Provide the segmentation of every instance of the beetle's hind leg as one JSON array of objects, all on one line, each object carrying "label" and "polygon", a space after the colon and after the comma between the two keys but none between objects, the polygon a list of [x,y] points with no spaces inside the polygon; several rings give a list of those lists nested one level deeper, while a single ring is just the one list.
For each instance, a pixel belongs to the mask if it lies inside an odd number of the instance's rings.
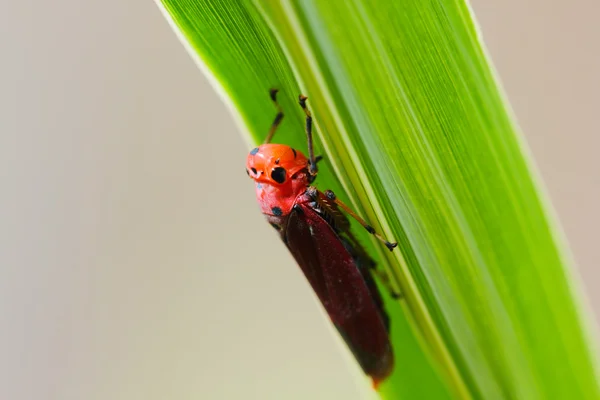
[{"label": "beetle's hind leg", "polygon": [[333,201],[347,213],[358,222],[371,234],[386,245],[387,248],[391,251],[397,246],[397,242],[390,242],[388,241],[375,231],[375,229],[369,225],[366,221],[359,216],[345,204],[338,199],[334,193],[330,190],[326,190],[324,193],[327,198]]},{"label": "beetle's hind leg", "polygon": [[387,272],[383,270],[375,268],[372,268],[371,271],[374,275],[376,275],[381,284],[384,286],[391,297],[396,300],[403,298],[402,293],[394,288],[392,284],[389,276]]},{"label": "beetle's hind leg", "polygon": [[353,234],[349,231],[344,233],[345,237],[343,239],[344,244],[350,253],[354,255],[358,260],[357,264],[363,275],[366,273],[370,273],[376,276],[378,280],[383,286],[392,298],[397,300],[403,297],[401,293],[393,286],[391,279],[388,273],[377,265],[375,261],[364,251]]}]

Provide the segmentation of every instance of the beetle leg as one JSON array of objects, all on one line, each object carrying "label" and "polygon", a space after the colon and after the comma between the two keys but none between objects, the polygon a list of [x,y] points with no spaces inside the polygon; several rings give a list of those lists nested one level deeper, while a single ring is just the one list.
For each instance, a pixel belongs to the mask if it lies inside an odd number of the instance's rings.
[{"label": "beetle leg", "polygon": [[[308,179],[309,183],[313,183],[316,178],[316,171],[314,175],[310,173],[310,171],[312,168],[312,162],[311,164],[309,160],[309,175]],[[320,155],[315,157],[315,168],[313,169],[317,170],[317,166],[318,162],[322,160],[324,158]]]},{"label": "beetle leg", "polygon": [[387,248],[391,251],[397,246],[397,242],[390,242],[388,241],[375,231],[375,229],[369,225],[366,221],[359,216],[353,211],[345,204],[338,199],[334,193],[330,190],[326,190],[324,193],[327,198],[333,201],[347,213],[358,222],[371,234],[386,245]]},{"label": "beetle leg", "polygon": [[284,114],[276,98],[277,93],[279,89],[270,89],[270,98],[274,103],[278,111],[265,140],[264,139],[264,144],[268,144],[273,139],[274,134],[281,122],[284,116]]},{"label": "beetle leg", "polygon": [[404,296],[394,288],[390,280],[389,275],[385,271],[378,269],[373,268],[371,271],[374,275],[375,274],[381,283],[387,290],[391,297],[396,300],[400,299]]},{"label": "beetle leg", "polygon": [[392,281],[389,275],[385,270],[378,268],[374,261],[369,257],[367,253],[363,251],[354,235],[348,230],[344,235],[343,241],[351,253],[355,253],[355,257],[361,260],[359,267],[359,269],[363,275],[370,273],[376,275],[379,281],[385,288],[393,299],[399,299],[403,297],[401,293],[393,286]]},{"label": "beetle leg", "polygon": [[308,145],[309,163],[309,174],[315,177],[318,171],[317,164],[318,160],[315,158],[312,134],[312,118],[311,114],[306,105],[307,97],[301,94],[299,97],[299,103],[303,110],[306,116],[306,124],[305,128],[307,137]]}]

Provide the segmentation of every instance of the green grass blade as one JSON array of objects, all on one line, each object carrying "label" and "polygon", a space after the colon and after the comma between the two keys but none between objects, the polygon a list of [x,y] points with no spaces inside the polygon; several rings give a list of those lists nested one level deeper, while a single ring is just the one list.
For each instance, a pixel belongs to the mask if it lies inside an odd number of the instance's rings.
[{"label": "green grass blade", "polygon": [[596,354],[593,354],[568,263],[518,133],[506,107],[478,37],[468,5],[458,0],[393,2],[384,0],[286,1],[162,0],[159,4],[164,7],[177,30],[242,120],[252,142],[261,142],[275,112],[265,92],[271,87],[279,87],[286,117],[276,140],[304,149],[302,112],[294,101],[300,91],[308,95],[316,122],[319,149],[327,157],[317,185],[337,192],[388,237],[398,239],[401,252],[382,252],[380,245],[370,243],[369,250],[378,256],[396,286],[406,295],[401,307],[386,301],[393,315],[393,343],[397,352],[396,374],[380,391],[385,398],[442,398],[450,395],[461,398],[561,398],[600,399],[596,371]]}]

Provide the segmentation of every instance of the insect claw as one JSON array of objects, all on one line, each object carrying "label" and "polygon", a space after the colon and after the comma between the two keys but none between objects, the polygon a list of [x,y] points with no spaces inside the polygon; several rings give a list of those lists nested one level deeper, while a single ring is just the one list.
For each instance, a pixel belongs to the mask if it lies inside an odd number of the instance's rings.
[{"label": "insect claw", "polygon": [[387,248],[391,251],[393,251],[393,249],[397,247],[398,243],[396,242],[393,243],[389,242],[386,241],[385,244]]},{"label": "insect claw", "polygon": [[299,95],[299,96],[299,102],[300,106],[304,109],[306,108],[306,99],[307,101],[308,97],[302,94]]},{"label": "insect claw", "polygon": [[402,298],[403,298],[402,294],[397,292],[391,292],[390,294],[392,298],[392,299],[397,300],[401,299]]},{"label": "insect claw", "polygon": [[276,102],[276,96],[279,90],[280,89],[272,88],[269,91],[271,100],[274,102]]}]

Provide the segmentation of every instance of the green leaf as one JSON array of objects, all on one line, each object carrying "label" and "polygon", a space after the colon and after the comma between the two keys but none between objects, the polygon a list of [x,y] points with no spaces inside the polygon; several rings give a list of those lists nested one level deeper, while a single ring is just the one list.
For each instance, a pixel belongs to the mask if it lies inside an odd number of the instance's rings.
[{"label": "green leaf", "polygon": [[300,92],[309,96],[309,104],[316,121],[318,151],[326,156],[317,184],[322,189],[332,188],[387,237],[399,240],[399,251],[388,252],[365,236],[361,237],[404,297],[400,304],[385,299],[392,316],[392,330],[397,362],[393,377],[381,387],[382,398],[439,398],[600,399],[595,356],[575,282],[571,275],[568,255],[520,135],[501,94],[467,4],[460,0],[371,0],[291,1],[163,0],[159,2],[175,29],[242,123],[251,143],[261,143],[276,112],[266,93],[270,87],[280,88],[280,101],[287,116],[275,140],[304,149],[303,115],[295,100]]}]

